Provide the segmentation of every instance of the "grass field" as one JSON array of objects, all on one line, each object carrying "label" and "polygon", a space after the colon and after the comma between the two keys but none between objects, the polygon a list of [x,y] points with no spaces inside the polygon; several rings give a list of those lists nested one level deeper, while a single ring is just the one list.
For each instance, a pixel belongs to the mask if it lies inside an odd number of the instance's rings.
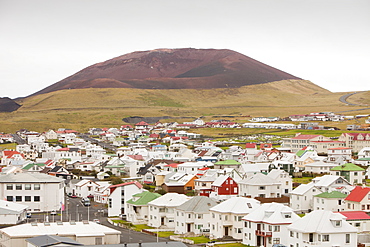
[{"label": "grass field", "polygon": [[[204,120],[211,120],[218,116],[233,116],[230,120],[242,123],[248,121],[248,116],[273,116],[286,117],[293,114],[307,114],[311,112],[329,111],[338,112],[360,109],[356,106],[345,105],[337,100],[345,93],[332,93],[308,81],[288,80],[257,85],[247,86],[240,88],[231,88],[199,90],[186,89],[176,90],[158,90],[125,88],[105,89],[94,89],[90,88],[58,91],[22,99],[17,102],[23,106],[13,113],[0,113],[0,132],[12,132],[24,128],[41,132],[51,129],[64,128],[69,128],[84,132],[91,127],[118,127],[123,124],[122,118],[133,116],[153,117],[168,116],[173,117],[165,121],[170,122],[175,121],[180,123],[190,119],[180,119],[186,117],[196,118],[204,115]],[[348,113],[352,115],[363,114],[369,111],[359,110]],[[341,125],[341,123],[329,123],[334,126]],[[341,129],[350,122],[342,123]],[[225,135],[229,134],[223,130]]]}]

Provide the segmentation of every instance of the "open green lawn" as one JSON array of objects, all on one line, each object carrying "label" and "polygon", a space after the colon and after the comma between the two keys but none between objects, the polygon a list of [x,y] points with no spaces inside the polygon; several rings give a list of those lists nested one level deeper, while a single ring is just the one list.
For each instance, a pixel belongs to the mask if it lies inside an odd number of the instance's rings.
[{"label": "open green lawn", "polygon": [[167,231],[169,232],[165,231],[167,232],[158,232],[158,235],[159,237],[168,238],[172,235],[177,235],[172,231]]},{"label": "open green lawn", "polygon": [[200,237],[186,237],[185,239],[193,240],[194,242],[194,244],[208,243],[211,240],[207,237],[203,236],[198,236]]},{"label": "open green lawn", "polygon": [[300,178],[293,178],[293,182],[304,184],[307,184],[311,182],[313,178],[314,177],[304,177]]}]

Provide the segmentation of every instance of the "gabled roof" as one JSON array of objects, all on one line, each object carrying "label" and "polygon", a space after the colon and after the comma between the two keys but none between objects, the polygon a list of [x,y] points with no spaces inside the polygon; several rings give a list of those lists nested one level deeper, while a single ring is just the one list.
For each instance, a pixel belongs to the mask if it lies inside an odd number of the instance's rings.
[{"label": "gabled roof", "polygon": [[166,194],[148,203],[150,205],[160,206],[175,207],[179,206],[191,198],[183,194],[173,193],[166,193]]},{"label": "gabled roof", "polygon": [[225,182],[228,178],[232,179],[230,176],[226,175],[221,175],[212,183],[212,187],[213,186],[221,187]]},{"label": "gabled roof", "polygon": [[242,180],[238,183],[246,184],[255,185],[272,185],[277,184],[277,181],[266,175],[261,173],[257,173],[252,176],[248,178]]},{"label": "gabled roof", "polygon": [[316,195],[315,196],[315,197],[326,198],[346,198],[347,196],[347,195],[338,191],[333,191],[331,192],[324,192],[320,194]]},{"label": "gabled roof", "polygon": [[43,163],[31,163],[26,165],[21,169],[26,170],[28,170],[34,166],[43,167],[46,165]]},{"label": "gabled roof", "polygon": [[[274,203],[267,203],[263,204],[255,209],[242,219],[245,220],[255,222],[262,222],[270,224],[289,224],[300,218],[290,207],[283,205],[285,204],[276,203],[272,202]],[[286,217],[286,215],[288,215],[291,217]]]},{"label": "gabled roof", "polygon": [[148,191],[144,191],[144,192],[133,195],[133,196],[134,197],[126,202],[135,205],[146,205],[150,202],[160,197],[161,197],[161,195],[157,193],[153,193]]},{"label": "gabled roof", "polygon": [[[316,233],[320,234],[331,233],[357,233],[357,228],[356,228],[345,221],[345,217],[342,215],[337,213],[333,213],[332,211],[319,210],[315,210],[310,213],[306,215],[302,218],[297,220],[288,226],[288,230],[291,230],[304,233]],[[333,221],[337,221],[341,221],[341,226],[334,226]]]},{"label": "gabled roof", "polygon": [[368,187],[356,186],[350,193],[346,198],[345,200],[347,201],[351,201],[358,202],[362,201],[363,198],[368,195],[370,191],[370,187]]},{"label": "gabled roof", "polygon": [[352,163],[347,163],[345,164],[334,167],[329,170],[333,171],[362,171],[366,170]]},{"label": "gabled roof", "polygon": [[366,212],[362,211],[341,211],[337,213],[339,213],[346,217],[347,222],[348,221],[355,220],[370,220],[370,217]]},{"label": "gabled roof", "polygon": [[251,212],[255,208],[260,206],[260,202],[255,199],[242,197],[234,197],[222,202],[209,210],[223,213],[246,214]]},{"label": "gabled roof", "polygon": [[135,124],[135,126],[148,126],[149,124],[143,121],[140,122]]},{"label": "gabled roof", "polygon": [[177,207],[177,209],[183,211],[187,212],[200,213],[208,213],[210,208],[218,204],[217,203],[217,202],[212,199],[208,197],[202,196],[195,196],[181,205]]},{"label": "gabled roof", "polygon": [[143,187],[139,182],[135,181],[130,181],[132,182],[120,183],[122,184],[112,185],[108,187],[112,189],[113,188],[121,187],[133,184],[137,186],[138,188],[142,188]]},{"label": "gabled roof", "polygon": [[7,157],[8,158],[12,158],[13,156],[13,155],[17,154],[22,156],[24,159],[24,155],[20,153],[17,151],[12,151],[14,150],[8,151],[10,150],[5,150],[4,152],[3,150],[3,155]]}]

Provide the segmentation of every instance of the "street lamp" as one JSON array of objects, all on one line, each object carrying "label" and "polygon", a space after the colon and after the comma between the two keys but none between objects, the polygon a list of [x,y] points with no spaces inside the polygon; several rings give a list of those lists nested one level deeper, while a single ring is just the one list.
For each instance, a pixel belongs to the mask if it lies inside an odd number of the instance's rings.
[{"label": "street lamp", "polygon": [[69,204],[69,198],[67,198],[66,208],[67,220],[68,222],[69,220],[68,210]]}]

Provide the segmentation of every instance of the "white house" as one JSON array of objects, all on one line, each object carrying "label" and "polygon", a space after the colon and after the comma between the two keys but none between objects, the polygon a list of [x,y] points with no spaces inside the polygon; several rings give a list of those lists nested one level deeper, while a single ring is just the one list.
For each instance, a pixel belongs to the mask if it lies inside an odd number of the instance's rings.
[{"label": "white house", "polygon": [[324,192],[314,196],[313,205],[313,209],[316,210],[338,211],[341,211],[346,210],[345,204],[345,200],[344,200],[347,196],[347,195],[338,191],[332,191],[330,192]]},{"label": "white house", "polygon": [[15,203],[3,200],[0,200],[0,221],[2,225],[12,225],[20,223],[26,220],[26,217],[28,206],[20,204],[21,203]]},{"label": "white house", "polygon": [[221,238],[225,236],[229,236],[238,239],[242,239],[243,233],[243,225],[242,218],[251,212],[251,211],[260,206],[260,202],[256,200],[251,198],[237,197],[233,197],[225,201],[224,201],[210,209],[211,219],[210,234],[211,238]]},{"label": "white house", "polygon": [[207,232],[209,232],[211,219],[209,209],[218,204],[213,199],[203,196],[195,196],[181,205],[175,208],[175,234],[183,234],[192,232],[196,234],[201,234]]},{"label": "white house", "polygon": [[319,210],[315,210],[294,222],[288,227],[289,233],[288,243],[292,246],[299,246],[322,247],[331,247],[335,246],[342,247],[357,247],[357,229],[346,221],[344,216],[338,213],[334,213],[330,211]]},{"label": "white house", "polygon": [[256,173],[256,174],[248,178],[242,180],[238,182],[239,188],[239,196],[256,197],[262,197],[266,198],[275,197],[280,197],[282,193],[282,184],[271,177],[268,176],[261,173]]},{"label": "white house", "polygon": [[133,195],[133,198],[128,201],[127,202],[127,208],[128,210],[126,216],[127,214],[126,220],[134,224],[146,224],[148,223],[149,215],[149,208],[148,203],[160,197],[161,197],[161,195],[157,193],[153,193],[148,191],[144,191],[140,193]]},{"label": "white house", "polygon": [[272,247],[273,244],[283,244],[288,246],[289,242],[287,241],[288,231],[287,227],[293,222],[301,218],[296,214],[295,214],[291,208],[282,204],[278,203],[266,203],[255,209],[242,219],[245,221],[243,231],[243,238],[242,243],[246,245],[255,246],[259,246]]},{"label": "white house", "polygon": [[126,215],[127,209],[127,201],[131,199],[132,199],[133,195],[142,192],[142,190],[143,186],[138,182],[136,181],[113,185],[112,184],[109,188],[110,190],[110,194],[108,198],[108,216],[113,216]]},{"label": "white house", "polygon": [[181,205],[191,198],[183,194],[172,193],[168,193],[148,203],[149,207],[149,218],[148,225],[152,227],[157,227],[175,229],[175,208]]},{"label": "white house", "polygon": [[10,173],[12,174],[0,175],[0,198],[4,198],[8,201],[18,202],[29,207],[29,210],[35,212],[42,212],[54,210],[60,210],[64,201],[64,188],[65,186],[64,179],[40,173]]}]

